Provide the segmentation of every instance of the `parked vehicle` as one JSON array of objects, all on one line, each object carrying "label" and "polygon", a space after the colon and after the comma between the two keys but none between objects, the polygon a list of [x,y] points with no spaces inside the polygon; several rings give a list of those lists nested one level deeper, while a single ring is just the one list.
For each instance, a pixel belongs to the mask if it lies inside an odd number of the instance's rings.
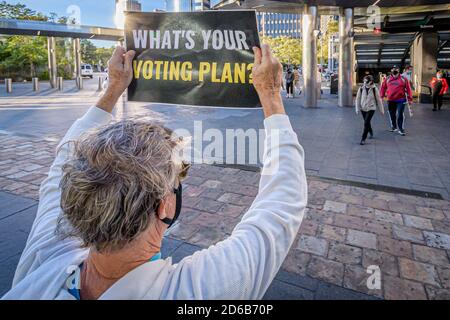
[{"label": "parked vehicle", "polygon": [[91,65],[89,64],[82,64],[81,67],[81,76],[84,77],[90,77],[92,80],[93,76],[93,69]]}]

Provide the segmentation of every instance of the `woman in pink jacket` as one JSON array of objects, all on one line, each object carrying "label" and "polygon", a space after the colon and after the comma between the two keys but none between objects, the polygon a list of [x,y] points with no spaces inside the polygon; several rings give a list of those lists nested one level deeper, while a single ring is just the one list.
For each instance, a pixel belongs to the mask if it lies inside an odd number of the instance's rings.
[{"label": "woman in pink jacket", "polygon": [[400,135],[405,136],[404,125],[404,111],[407,102],[412,104],[412,93],[409,81],[400,75],[399,68],[395,64],[391,70],[391,75],[384,80],[381,87],[380,94],[381,98],[384,98],[387,94],[388,107],[391,123],[391,132],[398,132]]}]

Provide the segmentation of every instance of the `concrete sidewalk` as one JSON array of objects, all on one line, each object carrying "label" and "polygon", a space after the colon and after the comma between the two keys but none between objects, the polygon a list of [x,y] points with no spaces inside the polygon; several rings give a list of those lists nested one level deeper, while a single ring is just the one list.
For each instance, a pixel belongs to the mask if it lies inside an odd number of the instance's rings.
[{"label": "concrete sidewalk", "polygon": [[[0,211],[0,297],[6,293],[10,288],[14,273],[34,218],[37,210],[37,202],[30,199],[3,192],[0,192],[0,203],[9,205],[6,209],[1,205]],[[373,297],[337,286],[305,275],[301,275],[281,269],[276,278],[265,295],[264,299],[375,299]],[[172,261],[175,263],[199,250],[203,250],[203,246],[185,241],[176,236],[169,235],[164,238],[162,248],[162,254],[163,258],[172,257]],[[182,214],[187,214],[194,218],[185,209]],[[187,226],[187,232],[191,232],[192,228]],[[204,244],[211,240],[206,237]],[[200,235],[195,242],[204,236]],[[201,232],[209,232],[208,229]],[[181,224],[178,228],[182,228]]]},{"label": "concrete sidewalk", "polygon": [[[295,299],[365,299],[374,298],[397,299],[450,299],[450,202],[418,196],[404,195],[402,190],[388,189],[384,191],[376,190],[377,186],[357,184],[309,176],[309,200],[308,209],[299,233],[279,274],[266,294],[266,298]],[[185,184],[183,208],[179,223],[171,229],[164,240],[163,251],[165,256],[174,256],[176,261],[195,251],[209,246],[227,237],[251,204],[257,192],[259,172],[208,165],[194,165]],[[37,208],[38,188],[50,165],[56,142],[0,134],[0,252],[0,293],[7,290]],[[366,272],[369,266],[379,267],[381,272],[381,289],[368,289],[366,283],[370,274]]]},{"label": "concrete sidewalk", "polygon": [[[324,96],[317,109],[305,109],[300,106],[302,99],[290,99],[285,101],[288,114],[305,150],[309,189],[308,211],[296,240],[280,272],[267,293],[266,298],[307,299],[359,299],[374,298],[397,299],[450,299],[450,202],[433,198],[441,197],[450,200],[450,112],[447,105],[443,111],[433,113],[428,105],[416,105],[414,118],[407,119],[407,136],[403,137],[388,132],[388,119],[376,114],[373,124],[376,138],[363,147],[358,144],[363,120],[350,108],[338,108],[336,97]],[[36,97],[25,85],[26,96],[0,94],[0,295],[8,289],[37,208],[39,185],[45,177],[52,162],[57,143],[73,121],[98,99],[94,80],[84,91],[59,93],[51,91],[41,93]],[[174,226],[164,241],[163,254],[178,259],[227,237],[256,196],[259,174],[254,167],[240,167],[197,165],[192,168],[185,187],[182,215],[178,226]],[[230,129],[262,128],[262,110],[198,108],[152,104],[148,105],[129,103],[127,110],[131,115],[149,115],[174,129],[192,126],[193,121],[202,120],[205,128]],[[369,266],[380,267],[382,289],[368,290],[367,283]]]},{"label": "concrete sidewalk", "polygon": [[[324,95],[316,109],[301,108],[302,98],[285,99],[286,109],[290,117],[293,128],[297,132],[306,154],[306,168],[309,175],[393,187],[439,194],[445,199],[450,200],[450,108],[447,103],[440,112],[431,112],[431,105],[414,104],[414,117],[406,116],[406,137],[389,132],[389,121],[387,115],[375,114],[373,121],[375,137],[364,146],[359,145],[363,124],[361,115],[356,115],[353,108],[338,108],[336,95]],[[79,92],[42,92],[36,97],[28,87],[26,96],[21,96],[18,88],[17,94],[7,95],[0,91],[0,132],[54,139],[58,140],[75,120],[83,114],[98,98],[99,92],[96,92],[96,79],[86,81],[86,88]],[[124,108],[120,103],[120,113],[126,116],[147,116],[159,120],[172,129],[188,129],[192,134],[195,121],[201,123],[204,131],[210,128],[218,130],[224,134],[227,129],[263,129],[263,116],[260,109],[232,109],[173,106],[157,104],[133,103],[129,102]],[[223,150],[223,158],[227,156],[227,150]],[[204,142],[203,148],[209,144]]]}]

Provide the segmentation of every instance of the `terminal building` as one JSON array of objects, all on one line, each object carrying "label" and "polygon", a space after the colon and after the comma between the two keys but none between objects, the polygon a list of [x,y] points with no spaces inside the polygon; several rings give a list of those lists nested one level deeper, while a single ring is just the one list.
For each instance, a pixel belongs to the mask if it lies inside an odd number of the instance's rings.
[{"label": "terminal building", "polygon": [[258,25],[260,33],[264,36],[278,37],[285,36],[295,38],[301,38],[301,14],[293,13],[262,12],[257,12],[257,17]]},{"label": "terminal building", "polygon": [[209,0],[166,0],[166,11],[171,12],[186,12],[201,11],[208,10],[212,7]]},{"label": "terminal building", "polygon": [[[301,14],[295,13],[261,12],[257,11],[257,18],[259,30],[263,36],[277,37],[284,36],[296,38],[301,38]],[[166,11],[171,12],[188,12],[209,10],[222,1],[219,0],[166,0]]]},{"label": "terminal building", "polygon": [[142,6],[140,2],[136,0],[115,0],[116,6],[116,10],[129,11],[142,11]]},{"label": "terminal building", "polygon": [[[353,91],[361,80],[361,75],[368,71],[376,76],[380,72],[387,73],[394,64],[403,67],[412,65],[412,80],[420,101],[429,95],[429,81],[435,75],[437,70],[449,68],[450,26],[450,8],[448,0],[388,0],[384,1],[362,0],[317,0],[313,1],[271,0],[223,0],[214,7],[218,9],[240,10],[245,9],[255,9],[259,11],[285,13],[302,13],[302,29],[304,92],[304,107],[317,107],[317,44],[320,39],[320,15],[329,15],[338,16],[339,31],[337,37],[339,49],[337,59],[330,55],[330,61],[338,60],[338,106],[353,106]],[[334,38],[330,46],[334,52]]]}]

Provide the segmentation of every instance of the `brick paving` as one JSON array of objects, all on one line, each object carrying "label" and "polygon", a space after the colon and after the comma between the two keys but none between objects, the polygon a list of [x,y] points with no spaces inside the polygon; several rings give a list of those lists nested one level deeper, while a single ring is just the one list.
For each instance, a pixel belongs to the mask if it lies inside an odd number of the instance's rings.
[{"label": "brick paving", "polygon": [[[282,268],[266,294],[266,299],[450,299],[450,201],[374,190],[314,176],[309,176],[309,199],[307,211],[298,235]],[[207,165],[194,165],[184,187],[183,211],[178,223],[170,229],[164,240],[163,251],[164,256],[172,256],[176,262],[183,257],[223,239],[228,236],[250,206],[257,192],[259,172]],[[45,177],[53,158],[57,141],[0,134],[0,294],[6,292],[37,208],[39,184]],[[381,273],[381,289],[369,289],[366,284],[370,275],[366,269],[371,266],[379,266]]]}]

